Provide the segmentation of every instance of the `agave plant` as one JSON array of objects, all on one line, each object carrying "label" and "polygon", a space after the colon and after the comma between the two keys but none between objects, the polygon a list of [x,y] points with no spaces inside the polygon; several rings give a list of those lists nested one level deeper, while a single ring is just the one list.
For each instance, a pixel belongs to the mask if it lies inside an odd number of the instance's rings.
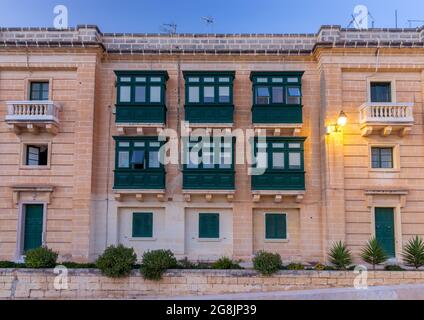
[{"label": "agave plant", "polygon": [[341,241],[334,243],[332,248],[330,249],[329,254],[329,259],[332,264],[338,269],[345,270],[352,262],[352,256],[350,251],[342,241]]},{"label": "agave plant", "polygon": [[362,249],[361,256],[362,260],[372,265],[373,269],[374,270],[375,270],[375,266],[384,262],[388,259],[388,255],[375,237],[372,237],[368,242],[366,246]]},{"label": "agave plant", "polygon": [[417,236],[413,237],[415,238],[411,238],[405,246],[403,252],[402,256],[404,261],[406,265],[415,267],[417,269],[424,265],[424,243],[421,237]]}]

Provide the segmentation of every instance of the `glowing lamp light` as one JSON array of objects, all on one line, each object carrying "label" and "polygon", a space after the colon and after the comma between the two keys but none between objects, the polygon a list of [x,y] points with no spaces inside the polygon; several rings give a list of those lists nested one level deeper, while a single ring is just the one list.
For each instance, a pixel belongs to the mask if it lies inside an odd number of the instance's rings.
[{"label": "glowing lamp light", "polygon": [[347,123],[347,118],[346,114],[342,111],[341,111],[339,116],[337,120],[337,125],[340,127],[344,127]]},{"label": "glowing lamp light", "polygon": [[336,132],[341,132],[341,128],[343,128],[347,123],[347,119],[348,121],[347,115],[343,112],[345,111],[341,111],[337,119],[337,122],[329,125],[327,127],[327,134],[330,134]]}]

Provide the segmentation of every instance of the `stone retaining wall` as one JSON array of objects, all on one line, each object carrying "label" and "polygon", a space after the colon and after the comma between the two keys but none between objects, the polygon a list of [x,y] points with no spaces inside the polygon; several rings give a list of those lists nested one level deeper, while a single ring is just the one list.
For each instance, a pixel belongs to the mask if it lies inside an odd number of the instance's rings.
[{"label": "stone retaining wall", "polygon": [[[41,270],[23,269],[0,269],[0,299],[98,299],[107,298],[130,299],[163,296],[201,295],[212,294],[281,291],[344,287],[353,287],[354,280],[358,275],[353,272],[325,271],[282,271],[272,277],[263,277],[254,271],[246,270],[223,271],[219,270],[171,270],[167,272],[162,280],[158,282],[144,280],[138,271],[134,271],[130,277],[122,279],[113,279],[102,276],[98,270],[80,269],[68,270],[68,289],[55,290],[55,277],[57,284],[59,279],[52,269]],[[420,271],[416,272],[410,271],[401,272],[369,271],[367,275],[367,286],[411,284],[424,284],[424,272]]]}]

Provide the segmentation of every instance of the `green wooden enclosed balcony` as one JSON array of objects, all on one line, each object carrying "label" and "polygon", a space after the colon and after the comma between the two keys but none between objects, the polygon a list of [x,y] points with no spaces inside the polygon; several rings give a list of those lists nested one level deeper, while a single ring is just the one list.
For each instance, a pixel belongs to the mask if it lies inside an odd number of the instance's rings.
[{"label": "green wooden enclosed balcony", "polygon": [[267,172],[262,175],[256,176],[252,176],[252,190],[305,190],[305,174],[304,170],[299,172]]},{"label": "green wooden enclosed balcony", "polygon": [[165,189],[165,171],[159,171],[147,170],[143,172],[139,172],[132,170],[116,170],[114,174],[114,189]]},{"label": "green wooden enclosed balcony", "polygon": [[210,137],[204,137],[203,139],[199,137],[191,137],[189,141],[185,141],[183,180],[183,190],[235,190],[234,148],[235,139],[232,137],[215,139]]},{"label": "green wooden enclosed balcony", "polygon": [[255,124],[300,124],[303,122],[302,113],[302,100],[301,81],[303,72],[252,72],[251,77],[253,94],[252,121]]},{"label": "green wooden enclosed balcony", "polygon": [[304,152],[304,144],[305,138],[293,137],[267,137],[265,142],[259,141],[255,138],[254,153],[256,162],[254,166],[254,171],[256,174],[251,175],[252,190],[273,190],[296,191],[305,190]]},{"label": "green wooden enclosed balcony", "polygon": [[114,175],[114,189],[165,189],[165,170],[161,159],[160,148],[163,142],[159,141],[157,137],[122,137],[114,137],[116,144],[115,166]]},{"label": "green wooden enclosed balcony", "polygon": [[210,170],[183,170],[183,189],[188,190],[235,190],[235,174],[233,170],[223,170],[214,169]]},{"label": "green wooden enclosed balcony", "polygon": [[166,123],[166,81],[169,79],[167,71],[114,71],[117,77],[116,88],[117,86],[116,120],[117,124],[127,123],[156,124],[162,124]]},{"label": "green wooden enclosed balcony", "polygon": [[232,124],[234,111],[233,98],[233,83],[236,72],[220,71],[184,71],[185,87],[185,120],[191,123],[200,124]]}]

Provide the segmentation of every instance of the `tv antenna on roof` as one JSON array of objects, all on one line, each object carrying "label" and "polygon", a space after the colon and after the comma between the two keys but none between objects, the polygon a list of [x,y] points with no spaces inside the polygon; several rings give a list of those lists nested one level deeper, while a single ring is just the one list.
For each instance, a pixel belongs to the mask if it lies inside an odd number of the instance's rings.
[{"label": "tv antenna on roof", "polygon": [[366,6],[362,5],[357,5],[354,9],[353,13],[351,15],[352,19],[349,23],[347,27],[348,28],[352,27],[352,26],[356,29],[368,29],[368,21],[370,18],[371,22],[371,27],[374,28],[375,19],[374,18],[371,13]]},{"label": "tv antenna on roof", "polygon": [[213,31],[214,18],[210,16],[205,16],[200,18],[205,22],[207,28],[208,26],[211,30],[208,31]]},{"label": "tv antenna on roof", "polygon": [[163,33],[167,33],[168,34],[173,35],[177,33],[177,24],[173,22],[172,23],[164,24],[162,24],[161,28],[160,28]]},{"label": "tv antenna on roof", "polygon": [[418,24],[418,26],[424,25],[424,20],[408,20],[409,29],[410,28],[412,28],[412,24]]}]

